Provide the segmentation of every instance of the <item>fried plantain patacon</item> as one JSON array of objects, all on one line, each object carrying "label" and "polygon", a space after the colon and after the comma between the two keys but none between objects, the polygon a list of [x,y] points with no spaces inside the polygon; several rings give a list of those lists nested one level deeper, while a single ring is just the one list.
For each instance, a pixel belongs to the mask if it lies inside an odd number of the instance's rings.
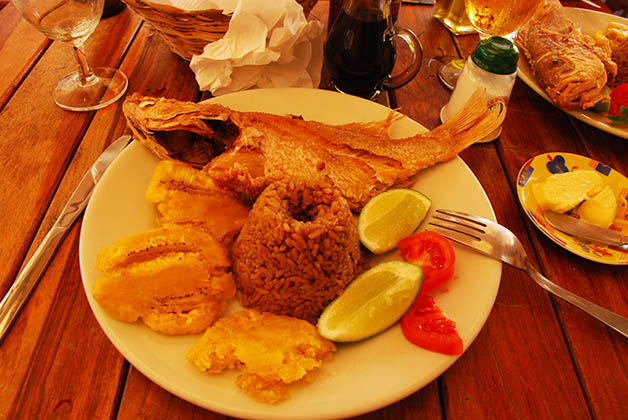
[{"label": "fried plantain patacon", "polygon": [[216,373],[230,369],[239,369],[241,373],[236,380],[238,386],[259,402],[274,403],[289,397],[288,385],[304,380],[313,380],[313,374],[326,360],[330,359],[336,348],[332,342],[321,337],[313,325],[303,320],[252,310],[243,310],[224,318],[219,319],[187,353],[187,359],[203,372]]},{"label": "fried plantain patacon", "polygon": [[222,245],[210,235],[199,229],[172,224],[168,224],[157,228],[134,234],[118,240],[112,245],[99,253],[97,269],[102,273],[94,284],[93,296],[109,315],[118,320],[131,323],[140,319],[153,330],[170,335],[192,334],[205,331],[226,308],[226,300],[234,296],[235,286],[231,273],[227,272],[230,262]]},{"label": "fried plantain patacon", "polygon": [[233,238],[241,229],[248,216],[249,208],[238,199],[226,191],[219,189],[208,175],[186,164],[170,160],[162,160],[156,165],[146,193],[146,199],[156,205],[161,216],[158,220],[159,224],[169,223],[184,224],[200,228],[211,234],[225,246],[229,245]]}]

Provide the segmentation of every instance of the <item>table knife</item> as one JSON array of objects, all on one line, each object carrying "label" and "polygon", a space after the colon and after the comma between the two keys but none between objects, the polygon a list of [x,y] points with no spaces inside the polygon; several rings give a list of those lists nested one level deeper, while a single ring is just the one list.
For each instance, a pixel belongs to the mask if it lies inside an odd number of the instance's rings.
[{"label": "table knife", "polygon": [[601,5],[597,4],[592,1],[588,0],[580,0],[584,3],[587,4],[596,8],[601,8]]},{"label": "table knife", "polygon": [[628,249],[628,236],[622,235],[621,233],[606,229],[573,217],[548,210],[544,212],[544,216],[548,223],[555,228],[561,231],[580,238],[599,243]]},{"label": "table knife", "polygon": [[94,188],[101,178],[105,171],[131,140],[130,136],[126,135],[121,137],[108,146],[84,176],[66,204],[54,224],[23,269],[17,277],[9,290],[0,303],[0,343],[7,332],[44,271],[62,239],[78,216],[85,208],[93,192]]}]

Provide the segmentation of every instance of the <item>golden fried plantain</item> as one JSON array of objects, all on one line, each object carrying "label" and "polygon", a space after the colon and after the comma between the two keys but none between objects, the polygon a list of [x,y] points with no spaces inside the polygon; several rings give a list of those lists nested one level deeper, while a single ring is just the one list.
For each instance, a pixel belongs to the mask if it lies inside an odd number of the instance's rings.
[{"label": "golden fried plantain", "polygon": [[163,226],[120,239],[111,246],[100,251],[96,268],[102,273],[94,284],[93,293],[95,299],[111,317],[124,322],[134,322],[141,319],[152,329],[162,333],[174,335],[198,333],[204,331],[226,307],[225,301],[234,295],[235,287],[231,273],[226,271],[230,264],[223,247],[210,235],[199,229],[171,224]]},{"label": "golden fried plantain", "polygon": [[226,246],[230,243],[234,236],[239,232],[248,216],[249,208],[235,197],[217,188],[211,178],[206,174],[188,165],[168,160],[162,160],[156,166],[146,194],[146,200],[156,204],[161,217],[159,223],[170,223],[194,225],[208,232]]},{"label": "golden fried plantain", "polygon": [[203,372],[218,373],[226,369],[239,369],[241,373],[236,382],[238,386],[257,400],[266,403],[275,403],[288,397],[287,386],[300,380],[313,380],[312,373],[331,357],[336,348],[332,342],[321,337],[315,327],[306,321],[290,317],[252,310],[243,310],[224,318],[219,319],[187,353],[186,358]]}]

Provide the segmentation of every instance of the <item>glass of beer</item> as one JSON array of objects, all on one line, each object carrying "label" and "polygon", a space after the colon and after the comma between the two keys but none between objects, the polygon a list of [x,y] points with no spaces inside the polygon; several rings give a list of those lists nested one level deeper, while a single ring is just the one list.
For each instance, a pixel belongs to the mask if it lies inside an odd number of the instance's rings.
[{"label": "glass of beer", "polygon": [[[512,37],[515,32],[529,20],[536,11],[539,6],[545,0],[464,0],[466,13],[472,26],[479,32],[481,37],[498,36]],[[439,68],[439,78],[447,88],[453,89],[464,64],[464,59],[454,59]]]},{"label": "glass of beer", "polygon": [[442,23],[451,32],[456,35],[470,34],[476,31],[472,25],[467,14],[466,13],[464,0],[438,0],[435,5],[433,17]]},{"label": "glass of beer", "polygon": [[[438,0],[435,5],[433,17],[440,22],[454,35],[463,35],[476,32],[476,30],[470,21],[466,12],[464,0]],[[439,78],[447,88],[453,89],[460,74],[465,64],[465,60],[461,58],[451,58],[444,64],[440,66],[438,72]]]},{"label": "glass of beer", "polygon": [[500,0],[464,0],[467,14],[472,24],[480,34],[487,36],[507,36],[514,33],[530,19],[543,0],[508,1]]}]

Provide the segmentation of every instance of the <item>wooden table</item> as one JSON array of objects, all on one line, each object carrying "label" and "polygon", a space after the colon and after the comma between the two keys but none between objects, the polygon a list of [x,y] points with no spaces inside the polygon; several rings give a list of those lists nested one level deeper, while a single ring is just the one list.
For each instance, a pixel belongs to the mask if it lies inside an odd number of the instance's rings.
[{"label": "wooden table", "polygon": [[[359,418],[366,419],[615,419],[628,418],[628,340],[579,310],[542,290],[522,272],[504,265],[500,290],[487,324],[465,354],[438,379],[402,401]],[[56,107],[50,92],[56,81],[74,67],[69,46],[50,41],[23,20],[11,3],[2,3],[0,13],[0,205],[4,215],[0,228],[0,296],[5,294],[21,267],[39,243],[85,171],[108,143],[127,131],[119,102],[98,112],[72,113]],[[0,349],[0,419],[221,419],[226,417],[194,406],[162,390],[126,362],[102,332],[90,310],[81,282],[78,257],[79,220],[70,231]],[[546,102],[518,79],[499,141],[473,146],[461,154],[487,192],[499,220],[521,239],[535,266],[561,286],[624,316],[628,316],[628,268],[593,263],[567,252],[546,238],[524,215],[514,192],[519,168],[530,157],[553,150],[589,155],[628,175],[628,141],[583,124]],[[188,64],[170,51],[159,35],[126,8],[122,13],[103,20],[86,45],[92,64],[119,67],[130,77],[129,91],[196,101],[202,97]],[[402,5],[399,22],[418,33],[425,49],[425,64],[416,79],[390,96],[390,104],[430,129],[438,125],[438,112],[451,93],[438,82],[436,56],[468,55],[478,39],[474,36],[454,37],[432,17],[433,6]],[[329,4],[322,0],[314,11],[325,22]]]}]

